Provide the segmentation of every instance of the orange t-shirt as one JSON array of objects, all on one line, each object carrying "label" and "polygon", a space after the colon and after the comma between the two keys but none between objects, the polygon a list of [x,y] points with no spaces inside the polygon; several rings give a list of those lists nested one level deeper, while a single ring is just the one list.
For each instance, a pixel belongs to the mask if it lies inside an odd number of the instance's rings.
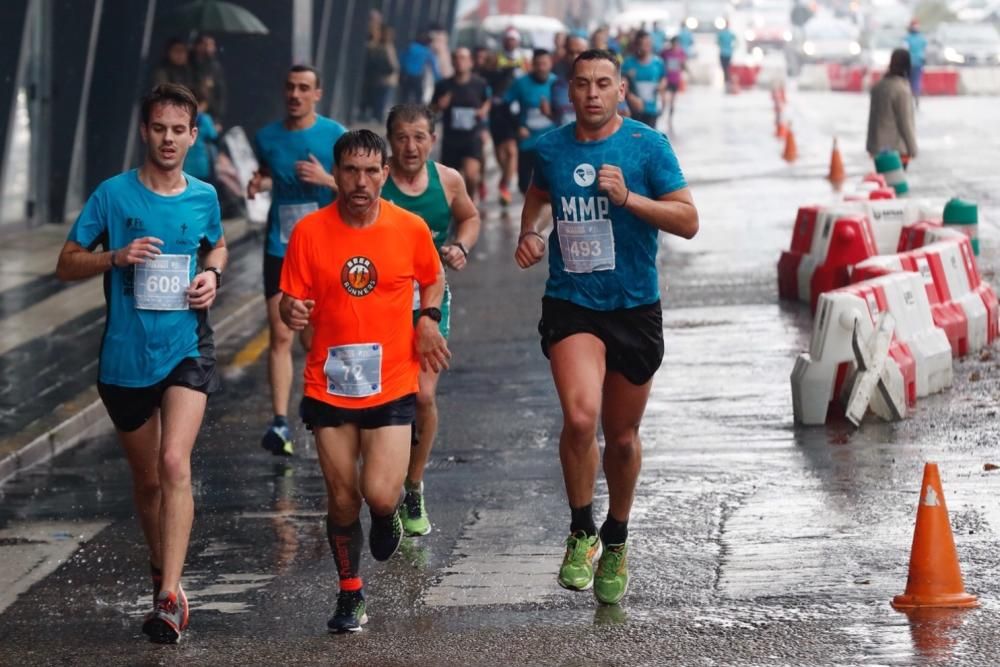
[{"label": "orange t-shirt", "polygon": [[428,226],[421,218],[385,200],[380,200],[380,212],[374,223],[363,228],[353,228],[343,221],[336,202],[308,215],[297,223],[289,241],[280,280],[280,290],[293,298],[316,300],[311,318],[314,334],[304,373],[304,395],[339,407],[364,408],[382,405],[418,390],[419,359],[414,346],[415,331],[412,318],[413,280],[424,286],[435,283],[442,266]]}]

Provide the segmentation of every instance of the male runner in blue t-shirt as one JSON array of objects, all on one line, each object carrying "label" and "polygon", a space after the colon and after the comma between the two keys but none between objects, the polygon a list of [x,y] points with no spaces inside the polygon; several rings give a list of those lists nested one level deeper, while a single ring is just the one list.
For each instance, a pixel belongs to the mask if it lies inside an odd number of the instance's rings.
[{"label": "male runner in blue t-shirt", "polygon": [[652,38],[646,31],[639,31],[636,35],[635,55],[627,57],[622,65],[622,74],[629,82],[628,102],[633,111],[633,118],[654,128],[662,108],[667,86],[665,64],[661,57],[654,53]]},{"label": "male runner in blue t-shirt", "polygon": [[551,53],[544,49],[534,49],[531,71],[517,79],[508,90],[504,99],[506,103],[516,105],[519,110],[517,116],[518,152],[518,186],[523,195],[530,184],[533,166],[535,142],[542,134],[556,126],[557,112],[554,108],[552,90],[557,77],[552,73],[553,65]]},{"label": "male runner in blue t-shirt", "polygon": [[262,447],[276,455],[291,456],[293,449],[287,417],[293,376],[292,344],[294,334],[281,320],[278,310],[281,295],[279,285],[283,260],[292,229],[302,217],[332,202],[338,188],[332,173],[333,146],[346,129],[340,123],[317,114],[316,107],[322,95],[320,74],[316,69],[305,65],[294,65],[288,72],[285,83],[286,118],[263,127],[255,137],[257,159],[261,165],[247,186],[247,196],[252,199],[258,192],[270,190],[272,197],[264,252],[263,273],[269,328],[268,371],[274,417],[261,442]]},{"label": "male runner in blue t-shirt", "polygon": [[[588,50],[575,61],[571,90],[577,120],[539,138],[533,182],[525,198],[516,261],[524,269],[542,260],[547,244],[540,232],[544,207],[550,203],[555,227],[550,236],[549,273],[539,326],[543,352],[548,356],[564,416],[559,450],[571,514],[570,533],[558,579],[561,586],[577,591],[593,587],[599,602],[617,604],[628,586],[626,555],[627,524],[640,467],[641,445],[638,430],[655,374],[664,353],[656,258],[660,231],[690,239],[698,231],[698,214],[670,144],[663,134],[615,112],[624,95],[624,84],[615,54],[605,50]],[[599,457],[596,435],[599,417],[605,437],[604,466],[609,493],[609,513],[598,534],[591,511]],[[592,561],[599,556],[596,576]]]},{"label": "male runner in blue t-shirt", "polygon": [[215,188],[181,172],[184,159],[197,134],[195,97],[186,87],[162,83],[142,101],[140,132],[148,153],[142,166],[104,181],[89,198],[58,257],[57,276],[62,280],[80,280],[103,274],[107,304],[106,323],[99,360],[98,390],[124,449],[132,473],[134,500],[148,547],[153,583],[154,608],[143,623],[143,632],[156,642],[175,643],[188,623],[188,605],[180,581],[193,519],[190,455],[202,421],[208,395],[218,389],[213,340],[206,313],[214,301],[227,258]]}]

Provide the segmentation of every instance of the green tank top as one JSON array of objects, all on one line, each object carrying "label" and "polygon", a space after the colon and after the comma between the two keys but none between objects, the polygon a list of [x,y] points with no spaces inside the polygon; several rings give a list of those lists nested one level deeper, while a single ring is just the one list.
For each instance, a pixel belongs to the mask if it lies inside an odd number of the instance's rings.
[{"label": "green tank top", "polygon": [[448,239],[452,216],[444,189],[440,179],[437,167],[434,161],[427,161],[428,181],[427,187],[421,195],[412,196],[401,191],[396,185],[390,175],[382,189],[381,197],[421,217],[428,225],[431,231],[435,245],[439,249]]}]

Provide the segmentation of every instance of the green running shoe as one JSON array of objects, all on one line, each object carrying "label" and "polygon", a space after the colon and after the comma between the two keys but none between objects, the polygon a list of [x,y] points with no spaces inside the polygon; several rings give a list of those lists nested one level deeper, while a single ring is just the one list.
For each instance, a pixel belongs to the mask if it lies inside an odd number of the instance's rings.
[{"label": "green running shoe", "polygon": [[431,525],[426,511],[421,483],[420,490],[407,490],[401,507],[402,523],[405,534],[409,536],[422,536],[431,532]]},{"label": "green running shoe", "polygon": [[559,586],[572,590],[587,590],[594,584],[594,573],[593,560],[601,555],[601,542],[597,535],[588,536],[582,531],[577,531],[569,536],[566,541],[566,550],[558,577]]},{"label": "green running shoe", "polygon": [[607,605],[617,605],[627,592],[629,580],[627,565],[627,547],[625,543],[619,545],[609,545],[604,551],[599,561],[594,581],[594,592],[598,601]]}]

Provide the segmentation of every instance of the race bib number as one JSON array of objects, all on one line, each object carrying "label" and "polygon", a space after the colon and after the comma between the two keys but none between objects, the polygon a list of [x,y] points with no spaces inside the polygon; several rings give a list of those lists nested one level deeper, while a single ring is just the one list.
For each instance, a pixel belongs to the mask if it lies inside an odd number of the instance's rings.
[{"label": "race bib number", "polygon": [[457,130],[466,131],[475,129],[478,123],[478,119],[476,115],[477,109],[470,107],[451,107],[451,123],[452,129]]},{"label": "race bib number", "polygon": [[283,244],[287,244],[293,229],[301,219],[310,213],[318,210],[318,205],[314,202],[286,205],[279,206],[278,215],[279,213],[280,239]]},{"label": "race bib number", "polygon": [[381,392],[382,345],[377,343],[362,343],[328,348],[328,356],[324,369],[328,383],[328,393],[337,396],[358,398],[372,396]]},{"label": "race bib number", "polygon": [[162,311],[185,310],[189,308],[187,290],[190,284],[190,255],[170,255],[164,254],[135,266],[134,293],[135,305],[137,309]]},{"label": "race bib number", "polygon": [[560,220],[556,222],[562,259],[566,271],[572,273],[586,273],[615,269],[615,254],[613,228],[610,220],[598,220],[583,222],[572,222]]},{"label": "race bib number", "polygon": [[553,123],[551,119],[547,116],[538,108],[531,108],[527,110],[525,126],[531,130],[536,131],[544,130],[552,127]]},{"label": "race bib number", "polygon": [[640,81],[635,83],[637,94],[644,102],[651,103],[656,102],[656,98],[658,83],[654,81]]},{"label": "race bib number", "polygon": [[674,73],[682,71],[682,62],[678,59],[668,59],[666,62],[666,68],[668,72]]}]

